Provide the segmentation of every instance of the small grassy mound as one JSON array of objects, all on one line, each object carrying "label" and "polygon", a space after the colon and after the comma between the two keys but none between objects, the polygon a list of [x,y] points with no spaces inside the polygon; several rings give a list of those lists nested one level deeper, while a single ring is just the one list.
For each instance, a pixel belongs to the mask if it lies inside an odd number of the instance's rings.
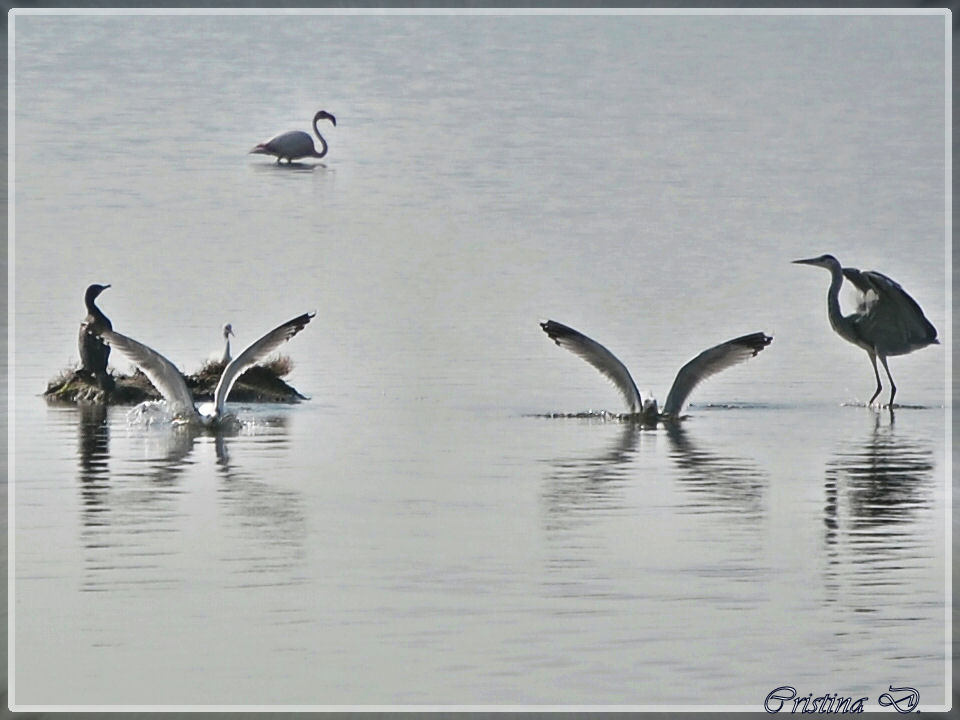
[{"label": "small grassy mound", "polygon": [[[138,369],[131,375],[111,375],[115,385],[112,389],[101,388],[92,377],[78,369],[66,368],[48,383],[44,396],[48,401],[66,403],[135,404],[148,400],[160,400],[160,396],[147,377]],[[293,362],[289,357],[279,355],[260,365],[255,366],[239,377],[228,398],[232,402],[260,402],[293,403],[307,398],[282,380],[293,368]],[[208,401],[212,399],[224,366],[219,361],[206,361],[196,373],[186,376],[185,380],[196,401]]]}]

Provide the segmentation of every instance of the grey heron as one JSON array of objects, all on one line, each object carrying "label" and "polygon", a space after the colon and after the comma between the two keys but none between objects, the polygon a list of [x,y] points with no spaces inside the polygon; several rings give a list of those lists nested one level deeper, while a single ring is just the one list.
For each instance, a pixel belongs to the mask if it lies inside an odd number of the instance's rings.
[{"label": "grey heron", "polygon": [[678,373],[664,403],[663,412],[659,414],[655,400],[642,401],[640,394],[627,368],[604,346],[570,327],[554,321],[550,320],[539,324],[546,334],[558,345],[577,355],[592,365],[611,381],[619,390],[629,406],[631,415],[637,415],[644,423],[651,424],[661,420],[678,420],[682,408],[693,389],[702,381],[723,370],[755,356],[772,342],[772,337],[759,332],[741,336],[707,349],[685,364]]},{"label": "grey heron", "polygon": [[329,119],[335,127],[336,121],[335,116],[321,109],[315,115],[312,123],[314,131],[322,146],[320,152],[316,151],[312,138],[308,133],[301,131],[288,131],[256,145],[248,154],[263,154],[276,156],[278,165],[283,158],[287,159],[288,164],[293,160],[307,157],[322,158],[327,154],[328,146],[318,128],[318,121],[322,119]]},{"label": "grey heron", "polygon": [[97,297],[111,285],[92,284],[86,289],[84,299],[87,314],[80,326],[78,338],[78,343],[81,366],[81,370],[92,376],[100,387],[104,389],[112,389],[114,382],[107,373],[107,367],[110,351],[110,347],[104,343],[97,334],[100,328],[112,329],[110,321],[98,307],[95,302]]},{"label": "grey heron", "polygon": [[223,420],[225,403],[235,382],[248,369],[298,333],[310,322],[316,313],[305,313],[275,328],[257,340],[229,362],[223,370],[215,390],[213,402],[197,406],[183,376],[173,363],[153,349],[111,329],[105,329],[100,333],[104,339],[140,368],[166,401],[168,410],[178,419],[207,427],[217,425]]},{"label": "grey heron", "polygon": [[220,364],[224,365],[228,364],[231,359],[230,336],[233,335],[232,325],[228,323],[223,326],[223,337],[225,341],[225,345],[223,353],[220,360]]},{"label": "grey heron", "polygon": [[[818,257],[798,260],[792,262],[826,268],[831,274],[831,282],[827,294],[827,306],[829,322],[836,333],[849,342],[858,346],[868,354],[875,374],[877,386],[867,405],[872,404],[883,389],[876,362],[879,357],[889,380],[891,389],[889,405],[893,405],[896,388],[887,361],[888,356],[903,355],[932,344],[939,344],[936,331],[914,299],[907,294],[899,284],[884,274],[874,271],[861,271],[855,268],[843,267],[835,257],[827,253]],[[839,306],[839,293],[845,277],[862,293],[857,311],[844,317]]]}]

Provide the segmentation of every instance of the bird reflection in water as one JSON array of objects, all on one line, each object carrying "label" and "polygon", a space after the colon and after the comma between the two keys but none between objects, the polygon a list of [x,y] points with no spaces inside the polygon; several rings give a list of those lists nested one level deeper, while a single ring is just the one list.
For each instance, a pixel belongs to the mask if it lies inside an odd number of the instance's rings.
[{"label": "bird reflection in water", "polygon": [[874,417],[874,426],[864,440],[846,442],[827,465],[824,481],[825,496],[824,517],[827,564],[825,570],[826,602],[836,602],[850,584],[855,597],[850,601],[860,610],[875,609],[879,603],[893,602],[903,594],[903,602],[923,602],[924,592],[943,593],[942,585],[925,586],[930,577],[942,577],[941,573],[931,572],[936,553],[935,547],[943,539],[929,536],[933,526],[920,520],[934,506],[936,464],[930,444],[924,440],[896,431],[892,409],[886,423],[881,412]]},{"label": "bird reflection in water", "polygon": [[542,588],[549,597],[577,595],[588,592],[595,596],[609,592],[615,583],[612,578],[598,576],[597,559],[609,555],[609,538],[603,526],[613,516],[626,514],[630,505],[626,496],[628,487],[635,473],[633,463],[641,433],[645,432],[638,422],[622,422],[612,443],[601,453],[585,457],[564,457],[549,460],[551,471],[545,479],[541,493],[543,512],[543,528],[546,540],[545,569],[554,577]]},{"label": "bird reflection in water", "polygon": [[586,458],[561,458],[550,461],[554,468],[548,479],[543,495],[547,518],[547,530],[562,529],[583,521],[593,514],[607,510],[614,510],[623,506],[617,492],[627,478],[628,467],[635,455],[638,439],[643,430],[641,424],[634,422],[622,422],[620,431],[612,445],[599,455]]},{"label": "bird reflection in water", "polygon": [[918,511],[931,506],[933,473],[935,466],[932,449],[927,442],[896,433],[893,410],[889,409],[889,423],[882,423],[883,413],[875,415],[873,429],[865,440],[846,444],[828,465],[825,475],[826,500],[824,518],[828,533],[828,540],[833,541],[844,528],[854,531],[872,527],[910,522]]},{"label": "bird reflection in water", "polygon": [[[679,423],[668,423],[663,427],[670,444],[670,457],[679,469],[678,479],[690,497],[684,508],[689,512],[709,514],[726,513],[735,515],[739,520],[760,518],[763,513],[763,494],[767,481],[766,473],[746,459],[714,453],[698,447]],[[552,460],[555,467],[545,497],[548,513],[555,525],[570,522],[570,514],[579,511],[595,511],[616,509],[621,506],[613,492],[629,478],[628,469],[636,454],[636,447],[641,434],[647,434],[654,443],[661,433],[646,429],[638,422],[625,422],[614,444],[598,457]]]},{"label": "bird reflection in water", "polygon": [[[171,543],[169,533],[180,533],[196,510],[195,504],[183,500],[199,488],[183,481],[188,472],[210,466],[210,449],[215,453],[216,475],[222,480],[217,488],[217,517],[210,518],[211,534],[225,533],[230,539],[224,560],[236,587],[288,585],[300,578],[307,524],[300,492],[277,487],[262,475],[264,460],[275,453],[287,453],[286,418],[261,417],[243,422],[243,430],[203,429],[192,425],[139,427],[133,439],[142,446],[139,459],[125,459],[109,469],[109,425],[106,406],[82,406],[78,429],[86,572],[83,584],[84,591],[123,590],[139,593],[184,582],[183,567],[175,557],[183,550],[177,542]],[[261,471],[239,469],[229,449],[242,433],[241,447],[250,452],[250,465]],[[279,615],[289,621],[290,614],[280,608]]]},{"label": "bird reflection in water", "polygon": [[83,404],[79,406],[78,449],[82,523],[81,539],[85,549],[83,590],[89,592],[110,591],[169,587],[173,580],[158,573],[158,558],[174,554],[164,540],[174,526],[177,515],[177,498],[181,491],[177,480],[187,466],[185,460],[192,450],[196,433],[185,427],[172,432],[148,433],[151,442],[161,441],[160,456],[151,451],[152,457],[134,462],[135,468],[131,471],[129,466],[110,468],[110,426],[107,406],[100,404]]},{"label": "bird reflection in water", "polygon": [[83,403],[79,405],[79,421],[77,427],[80,488],[83,517],[83,525],[88,526],[102,524],[99,515],[106,509],[105,494],[109,487],[109,450],[110,430],[107,421],[107,405],[98,403],[94,404]]},{"label": "bird reflection in water", "polygon": [[[147,444],[160,447],[151,449],[148,457],[132,461],[137,467],[137,471],[110,470],[110,425],[107,418],[108,406],[101,404],[84,404],[79,405],[78,442],[79,475],[85,516],[84,524],[88,526],[105,525],[105,519],[99,516],[104,512],[134,504],[149,503],[165,493],[165,489],[175,485],[177,479],[188,466],[186,459],[192,451],[198,431],[188,426],[162,431],[151,430],[143,436]],[[144,478],[148,481],[151,491],[146,491],[138,482]],[[136,479],[138,483],[131,483],[131,478]]]},{"label": "bird reflection in water", "polygon": [[251,166],[258,172],[276,172],[278,171],[295,173],[313,173],[318,168],[322,170],[326,170],[327,166],[324,162],[308,163],[293,161],[294,162],[279,164],[267,164],[259,163]]},{"label": "bird reflection in water", "polygon": [[[217,488],[217,506],[223,520],[223,530],[230,538],[220,559],[224,563],[229,576],[226,587],[235,589],[270,588],[304,584],[306,576],[303,569],[308,531],[307,514],[304,508],[305,500],[301,491],[276,485],[260,472],[238,468],[231,460],[231,440],[218,435],[214,437],[217,469],[222,481]],[[289,443],[285,418],[274,418],[268,424],[279,431],[268,431],[253,444],[244,443],[241,449],[255,452],[259,461],[276,452],[282,455],[287,454]],[[274,624],[305,622],[307,607],[301,604],[285,605],[279,601],[268,608]]]},{"label": "bird reflection in water", "polygon": [[767,476],[762,470],[743,458],[720,455],[700,448],[691,439],[686,430],[677,424],[666,425],[666,432],[671,448],[670,455],[680,471],[678,479],[688,494],[687,511],[698,514],[728,514],[735,515],[740,526],[747,520],[758,521],[763,515],[763,495],[767,482]]},{"label": "bird reflection in water", "polygon": [[[593,595],[622,594],[625,590],[618,575],[603,575],[603,559],[611,555],[610,543],[634,542],[650,525],[641,518],[650,508],[637,509],[637,502],[649,503],[647,492],[640,501],[637,494],[648,483],[656,487],[669,480],[662,471],[650,470],[654,456],[638,463],[638,455],[660,454],[656,447],[665,433],[669,443],[669,459],[677,468],[677,473],[664,473],[675,478],[681,502],[675,510],[664,504],[665,512],[728,516],[719,519],[726,538],[746,535],[745,556],[755,556],[763,512],[763,495],[768,482],[765,473],[745,459],[720,455],[698,447],[678,423],[667,423],[664,430],[652,430],[637,422],[624,422],[611,445],[603,453],[585,458],[554,459],[543,490],[544,528],[547,541],[546,569],[555,575],[544,591],[551,595],[569,596],[588,592]],[[670,504],[671,493],[667,491],[657,502]],[[733,567],[734,572],[748,565],[745,561]]]}]

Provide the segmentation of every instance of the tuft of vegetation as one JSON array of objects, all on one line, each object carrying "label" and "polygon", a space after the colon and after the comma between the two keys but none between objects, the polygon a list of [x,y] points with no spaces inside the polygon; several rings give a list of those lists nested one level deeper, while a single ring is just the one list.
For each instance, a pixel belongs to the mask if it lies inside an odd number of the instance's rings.
[{"label": "tuft of vegetation", "polygon": [[290,356],[278,354],[264,362],[261,366],[271,373],[278,377],[285,377],[290,374],[294,368],[294,362]]},{"label": "tuft of vegetation", "polygon": [[68,385],[76,374],[76,370],[72,368],[64,368],[60,373],[48,382],[47,388],[44,394],[49,395],[58,391]]}]

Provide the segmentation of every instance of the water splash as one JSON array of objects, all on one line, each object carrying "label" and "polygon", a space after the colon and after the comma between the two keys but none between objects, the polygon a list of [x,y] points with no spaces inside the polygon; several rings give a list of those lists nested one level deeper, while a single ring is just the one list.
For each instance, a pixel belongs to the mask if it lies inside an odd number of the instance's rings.
[{"label": "water splash", "polygon": [[170,413],[164,401],[144,401],[132,408],[127,414],[127,421],[129,425],[138,426],[147,426],[165,424],[172,424],[175,420],[175,416]]}]

